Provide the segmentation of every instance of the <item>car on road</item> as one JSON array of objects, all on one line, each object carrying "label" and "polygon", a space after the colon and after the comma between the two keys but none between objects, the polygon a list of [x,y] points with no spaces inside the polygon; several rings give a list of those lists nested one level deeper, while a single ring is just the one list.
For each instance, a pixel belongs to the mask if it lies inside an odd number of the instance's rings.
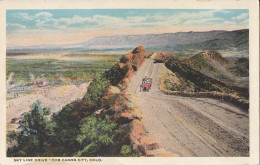
[{"label": "car on road", "polygon": [[152,83],[152,78],[145,77],[144,79],[143,77],[142,84],[140,86],[140,92],[143,91],[149,91],[151,89]]}]

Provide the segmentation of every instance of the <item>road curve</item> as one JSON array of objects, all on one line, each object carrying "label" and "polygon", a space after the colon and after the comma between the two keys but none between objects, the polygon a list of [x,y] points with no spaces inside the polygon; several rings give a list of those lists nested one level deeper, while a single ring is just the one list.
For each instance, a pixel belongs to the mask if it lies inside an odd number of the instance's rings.
[{"label": "road curve", "polygon": [[[162,73],[169,70],[161,63],[153,63],[153,59],[147,59],[137,73],[132,77],[130,85],[128,88],[127,93],[134,104],[139,107],[143,116],[142,121],[147,132],[153,137],[168,151],[174,154],[187,157],[195,156],[202,157],[212,157],[219,156],[223,157],[234,156],[249,156],[249,117],[248,112],[227,102],[209,98],[196,98],[166,95],[159,90],[159,81]],[[140,92],[140,84],[145,76],[153,78],[153,84],[152,89],[148,92]]]}]

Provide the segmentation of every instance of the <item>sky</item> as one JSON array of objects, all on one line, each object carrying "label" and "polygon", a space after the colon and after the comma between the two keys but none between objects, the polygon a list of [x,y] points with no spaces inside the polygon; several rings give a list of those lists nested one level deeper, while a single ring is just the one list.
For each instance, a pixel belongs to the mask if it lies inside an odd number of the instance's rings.
[{"label": "sky", "polygon": [[46,44],[67,44],[80,42],[89,40],[89,39],[101,36],[123,35],[136,34],[161,33],[169,33],[191,31],[229,30],[245,29],[249,29],[249,13],[247,9],[227,9],[223,10],[189,9],[99,9],[69,10],[59,10],[55,9],[53,10],[7,10],[6,17],[7,46],[24,46]]}]

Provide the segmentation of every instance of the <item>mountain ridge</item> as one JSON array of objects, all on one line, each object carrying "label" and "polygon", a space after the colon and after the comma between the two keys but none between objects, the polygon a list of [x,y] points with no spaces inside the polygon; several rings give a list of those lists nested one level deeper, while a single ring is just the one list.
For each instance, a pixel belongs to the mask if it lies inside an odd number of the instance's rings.
[{"label": "mountain ridge", "polygon": [[228,40],[237,41],[242,35],[245,40],[244,42],[248,43],[249,29],[242,29],[240,30],[229,31],[221,30],[216,30],[200,32],[196,32],[192,31],[188,32],[165,33],[155,34],[151,33],[151,34],[126,35],[101,36],[90,39],[86,41],[69,44],[58,45],[52,44],[47,44],[27,46],[17,46],[7,47],[7,50],[24,49],[56,49],[77,48],[95,48],[99,49],[106,48],[120,48],[124,47],[129,48],[134,47],[137,45],[142,45],[146,47],[160,46],[165,45],[170,45],[172,46],[177,45],[181,45],[194,44],[214,40]]}]

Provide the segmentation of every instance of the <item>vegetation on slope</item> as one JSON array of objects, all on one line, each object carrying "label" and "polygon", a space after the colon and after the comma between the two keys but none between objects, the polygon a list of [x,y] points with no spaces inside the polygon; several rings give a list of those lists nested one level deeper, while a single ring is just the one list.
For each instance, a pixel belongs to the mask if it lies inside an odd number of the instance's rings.
[{"label": "vegetation on slope", "polygon": [[187,63],[188,65],[194,69],[199,71],[208,76],[223,82],[232,86],[236,86],[244,88],[248,88],[248,81],[245,80],[249,78],[248,77],[249,70],[248,59],[246,58],[229,58],[228,60],[222,56],[220,52],[214,51],[205,51],[199,53],[192,57],[182,61]]},{"label": "vegetation on slope", "polygon": [[[10,132],[8,136],[9,141],[14,143],[15,145],[7,149],[7,155],[12,157],[21,156],[31,156],[29,157],[38,156],[74,156],[83,149],[82,154],[85,154],[89,151],[89,154],[93,156],[92,151],[86,150],[82,147],[83,143],[76,137],[85,136],[85,132],[81,130],[84,125],[84,121],[96,121],[93,124],[93,128],[98,126],[100,127],[109,125],[106,123],[111,120],[107,117],[102,117],[102,118],[91,116],[95,110],[99,109],[100,106],[98,101],[102,94],[102,91],[110,84],[103,78],[98,77],[90,85],[90,87],[86,95],[82,100],[71,103],[63,107],[61,111],[56,114],[52,114],[51,119],[48,120],[45,113],[41,113],[42,109],[39,102],[33,103],[31,112],[27,112],[22,115],[22,119],[19,123],[19,127],[23,130],[20,132]],[[96,143],[103,144],[103,141],[111,141],[105,145],[107,147],[112,144],[111,137],[105,136],[105,133],[102,139],[97,139]],[[112,139],[116,136],[118,131],[117,124],[110,122],[114,126],[106,128],[108,129],[106,130],[114,133]],[[102,154],[105,148],[102,144],[104,148],[100,147],[95,148],[95,154]]]},{"label": "vegetation on slope", "polygon": [[240,58],[236,60],[233,60],[231,64],[229,65],[228,70],[237,76],[244,77],[248,77],[249,75],[249,59],[247,58]]},{"label": "vegetation on slope", "polygon": [[227,63],[227,61],[219,52],[215,51],[204,51],[206,52],[201,52],[194,56],[193,56],[187,60],[187,63],[191,65],[191,67],[192,67],[198,70],[204,69],[211,70],[216,70],[213,68],[215,67],[211,65],[209,60],[211,59],[216,61],[223,65]]},{"label": "vegetation on slope", "polygon": [[[220,78],[218,76],[214,76],[214,74],[218,73],[219,71],[212,64],[209,60],[215,60],[212,62],[217,62],[223,65],[227,63],[227,60],[222,57],[218,52],[214,51],[210,51],[206,52],[202,52],[191,58],[182,60],[176,57],[171,59],[165,63],[166,67],[168,68],[176,74],[179,79],[183,78],[183,79],[187,80],[193,84],[194,90],[196,92],[201,92],[214,91],[224,93],[232,94],[241,96],[248,99],[248,89],[235,86],[234,86],[230,83],[228,83],[218,80]],[[203,72],[205,70],[209,71],[207,73],[213,72],[213,76],[209,76]]]},{"label": "vegetation on slope", "polygon": [[40,102],[37,102],[32,105],[32,110],[23,114],[19,123],[21,131],[13,132],[9,132],[7,138],[10,146],[7,150],[7,156],[12,157],[32,157],[73,156],[138,156],[137,152],[129,148],[130,143],[128,135],[130,127],[126,125],[133,119],[120,115],[130,108],[126,106],[127,99],[123,91],[127,85],[128,80],[136,69],[138,69],[144,60],[146,54],[142,46],[138,46],[133,52],[126,55],[126,60],[114,65],[112,68],[93,80],[90,84],[87,92],[85,96],[82,100],[75,101],[63,107],[61,111],[53,114],[48,120],[48,109],[40,107]]},{"label": "vegetation on slope", "polygon": [[161,81],[161,85],[163,85],[163,89],[169,90],[172,91],[179,91],[194,92],[195,88],[194,89],[195,85],[193,83],[186,79],[185,79],[177,74],[175,73],[166,73],[162,76]]}]

